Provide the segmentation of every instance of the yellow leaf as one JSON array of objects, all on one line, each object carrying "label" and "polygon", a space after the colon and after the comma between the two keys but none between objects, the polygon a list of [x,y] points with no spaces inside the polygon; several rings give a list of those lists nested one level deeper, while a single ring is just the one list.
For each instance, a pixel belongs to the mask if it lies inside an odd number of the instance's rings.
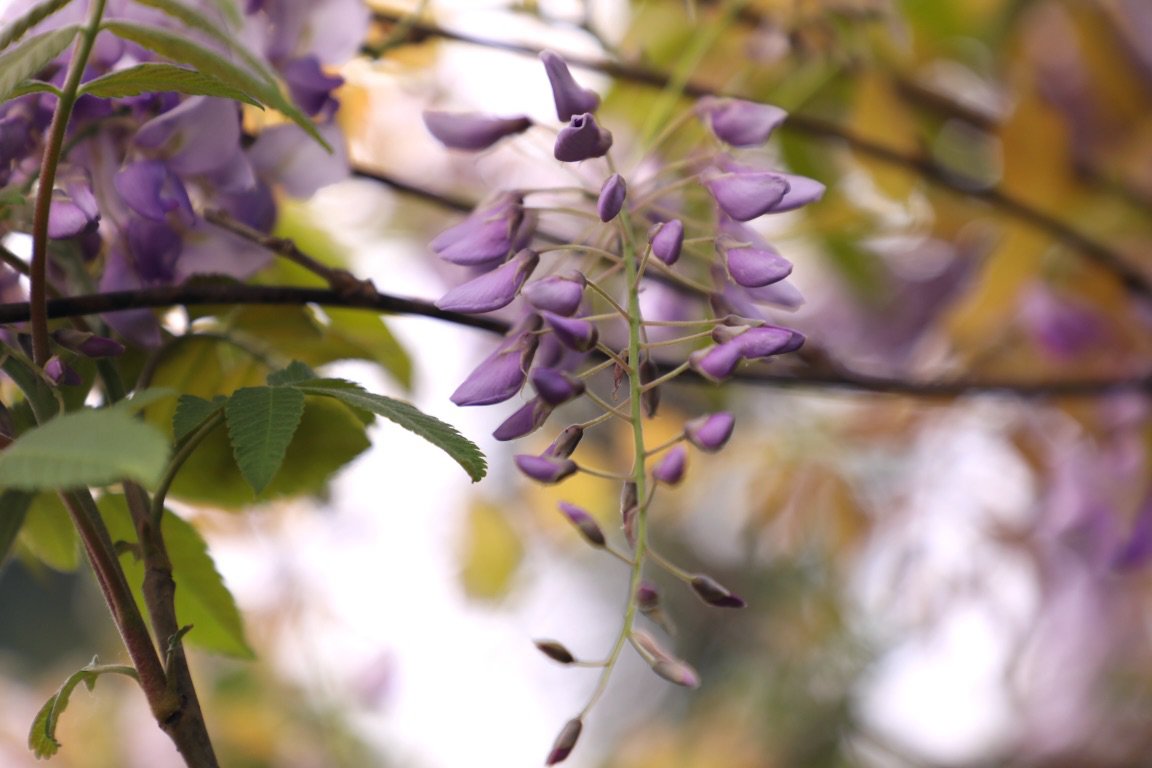
[{"label": "yellow leaf", "polygon": [[496,600],[506,595],[523,557],[523,544],[519,534],[511,524],[503,508],[490,502],[478,500],[469,509],[464,532],[460,556],[460,579],[465,592],[473,599]]}]

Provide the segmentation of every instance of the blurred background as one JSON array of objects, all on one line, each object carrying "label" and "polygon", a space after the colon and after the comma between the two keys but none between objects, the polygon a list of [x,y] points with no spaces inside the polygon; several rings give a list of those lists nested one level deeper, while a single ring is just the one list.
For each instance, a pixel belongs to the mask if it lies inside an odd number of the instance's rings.
[{"label": "blurred background", "polygon": [[[657,545],[692,570],[707,571],[749,600],[748,610],[718,615],[663,581],[677,652],[701,671],[700,690],[673,689],[630,660],[619,671],[568,764],[590,768],[817,768],[837,766],[1147,766],[1152,743],[1152,668],[1148,596],[1152,533],[1149,390],[1152,377],[1152,4],[1143,0],[596,0],[432,2],[378,3],[362,56],[344,66],[341,115],[357,177],[324,189],[307,205],[285,206],[280,228],[310,252],[345,261],[385,292],[435,299],[449,282],[425,244],[492,189],[555,183],[546,136],[469,157],[445,151],[426,134],[419,115],[427,107],[551,118],[550,91],[534,53],[544,46],[568,55],[577,78],[605,97],[600,114],[626,158],[664,102],[688,111],[692,93],[719,92],[776,104],[793,114],[772,142],[777,165],[826,183],[823,202],[772,220],[765,234],[796,267],[791,280],[806,302],[780,319],[809,337],[797,358],[765,365],[766,381],[667,389],[657,432],[711,407],[737,413],[737,434],[724,454],[696,459],[680,492],[665,497],[654,521]],[[560,668],[533,649],[533,638],[557,638],[580,656],[600,656],[617,632],[627,583],[623,566],[588,549],[554,510],[558,494],[525,484],[510,465],[511,448],[487,437],[508,412],[456,409],[447,397],[492,346],[490,336],[425,319],[390,317],[390,363],[338,362],[325,369],[414,402],[478,441],[491,458],[491,477],[472,487],[433,449],[386,428],[321,498],[268,503],[243,514],[187,504],[177,509],[202,531],[243,612],[253,661],[198,654],[192,660],[224,766],[246,768],[540,766],[555,734],[591,693],[595,671]],[[33,766],[25,735],[37,709],[66,676],[95,655],[111,663],[123,654],[74,542],[46,523],[0,573],[0,765]],[[92,693],[78,689],[60,728],[59,768],[162,768],[180,764],[130,682],[103,678]],[[611,485],[579,477],[563,485],[564,497],[590,508],[614,509]],[[608,437],[584,448],[606,464],[627,446]]]}]

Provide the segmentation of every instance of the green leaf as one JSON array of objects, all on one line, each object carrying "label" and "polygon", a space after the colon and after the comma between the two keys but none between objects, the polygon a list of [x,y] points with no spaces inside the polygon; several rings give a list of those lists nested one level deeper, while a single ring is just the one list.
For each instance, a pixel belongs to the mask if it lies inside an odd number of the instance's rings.
[{"label": "green leaf", "polygon": [[267,381],[268,385],[273,386],[285,386],[316,378],[315,372],[307,365],[298,361],[292,361],[285,369],[269,374]]},{"label": "green leaf", "polygon": [[39,72],[71,43],[80,29],[76,24],[34,35],[0,56],[0,102],[6,101],[27,80]]},{"label": "green leaf", "polygon": [[150,487],[158,481],[164,469],[168,452],[168,442],[158,430],[121,410],[108,409],[96,410],[84,409],[59,416],[23,434],[0,454],[0,489],[47,490],[106,485],[130,478]]},{"label": "green leaf", "polygon": [[[204,538],[193,525],[170,511],[166,511],[162,520],[161,529],[176,583],[175,608],[178,623],[182,626],[192,625],[192,629],[184,638],[188,643],[209,651],[240,658],[252,658],[254,654],[246,639],[243,620],[233,597],[216,568]],[[101,514],[113,540],[137,545],[138,541],[123,495],[108,495],[100,500]],[[142,612],[147,610],[141,590],[145,574],[144,565],[135,555],[136,547],[123,547],[120,561]]]},{"label": "green leaf", "polygon": [[20,542],[39,560],[57,571],[74,572],[80,564],[79,536],[68,512],[56,494],[45,493],[37,495],[28,510],[24,526],[20,534]]},{"label": "green leaf", "polygon": [[8,96],[9,99],[15,99],[29,94],[38,93],[50,93],[59,96],[61,92],[57,87],[49,83],[34,79],[25,81],[14,89]]},{"label": "green leaf", "polygon": [[259,494],[267,486],[282,464],[288,447],[299,424],[304,410],[304,395],[295,389],[283,387],[250,387],[237,390],[226,402],[225,411],[229,435],[239,469],[255,493]]},{"label": "green leaf", "polygon": [[[177,0],[134,0],[137,4],[157,9],[180,22],[185,27],[197,30],[220,44],[228,51],[239,56],[250,69],[272,85],[276,84],[276,76],[266,64],[250,52],[237,35],[222,30],[218,20],[207,17],[198,9]],[[217,7],[233,26],[238,26],[242,21],[231,4],[217,2]],[[231,5],[232,14],[226,11]]]},{"label": "green leaf", "polygon": [[0,32],[0,52],[19,39],[32,28],[42,21],[69,4],[72,0],[47,0],[36,5],[4,27]]},{"label": "green leaf", "polygon": [[318,132],[314,124],[282,94],[276,85],[258,77],[249,71],[225,59],[218,53],[193,42],[187,38],[164,30],[126,22],[110,21],[104,23],[103,28],[123,39],[134,42],[171,60],[189,65],[198,71],[216,78],[225,84],[246,93],[280,112],[293,121],[330,152],[331,147]]},{"label": "green leaf", "polygon": [[197,429],[224,406],[225,398],[219,397],[211,401],[191,395],[181,395],[173,419],[173,425],[174,439],[178,442]]},{"label": "green leaf", "polygon": [[28,509],[35,495],[30,492],[15,490],[5,490],[0,495],[0,567],[4,563],[25,521]]},{"label": "green leaf", "polygon": [[370,393],[354,383],[338,379],[316,379],[296,384],[297,389],[308,394],[332,397],[350,406],[382,416],[413,432],[444,451],[463,467],[473,481],[477,482],[484,477],[487,467],[484,455],[476,445],[463,436],[452,426],[423,412],[406,402],[385,396]]},{"label": "green leaf", "polygon": [[177,391],[162,387],[152,387],[134,392],[130,396],[116,402],[107,408],[109,410],[125,412],[131,414],[139,413],[146,407],[162,400],[177,397]]},{"label": "green leaf", "polygon": [[44,704],[37,714],[29,733],[28,742],[29,748],[38,759],[54,756],[62,744],[55,739],[56,728],[60,716],[67,707],[72,692],[81,682],[91,691],[94,687],[96,681],[101,675],[110,673],[119,674],[138,679],[135,669],[131,666],[117,665],[97,665],[95,658],[91,663],[70,676],[60,689]]},{"label": "green leaf", "polygon": [[146,63],[111,73],[90,81],[80,89],[80,93],[102,98],[117,98],[138,95],[144,93],[175,92],[192,95],[216,96],[246,103],[263,109],[262,104],[241,90],[231,87],[215,77],[180,66],[160,63]]}]

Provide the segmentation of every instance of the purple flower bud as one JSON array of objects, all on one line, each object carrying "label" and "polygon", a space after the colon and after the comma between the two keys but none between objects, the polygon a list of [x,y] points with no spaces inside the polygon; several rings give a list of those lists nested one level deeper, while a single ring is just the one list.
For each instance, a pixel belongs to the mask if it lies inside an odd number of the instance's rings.
[{"label": "purple flower bud", "polygon": [[696,670],[684,661],[677,659],[658,659],[652,666],[653,671],[662,678],[677,685],[692,689],[698,688],[700,684],[700,679]]},{"label": "purple flower bud", "polygon": [[734,343],[729,342],[711,346],[694,352],[689,355],[689,363],[691,368],[704,377],[717,383],[731,376],[736,367],[742,358],[740,347]]},{"label": "purple flower bud", "polygon": [[622,208],[627,195],[627,189],[626,182],[620,174],[614,173],[603,184],[598,200],[597,207],[598,214],[602,222],[608,222],[617,216]]},{"label": "purple flower bud", "polygon": [[534,124],[527,116],[505,117],[497,117],[474,113],[453,113],[441,111],[424,111],[423,118],[425,125],[431,134],[443,144],[450,148],[469,151],[478,151],[486,149],[506,137],[522,133]]},{"label": "purple flower bud", "polygon": [[544,484],[553,484],[558,483],[575,473],[578,469],[576,463],[569,459],[542,455],[519,454],[514,457],[514,461],[519,470],[530,478]]},{"label": "purple flower bud", "polygon": [[573,116],[568,126],[559,131],[554,148],[554,157],[561,162],[576,162],[604,156],[612,146],[613,138],[610,132],[600,127],[591,113]]},{"label": "purple flower bud", "polygon": [[570,754],[577,742],[582,730],[582,721],[578,718],[573,718],[567,722],[553,743],[552,748],[546,760],[546,766],[552,766],[565,760]]},{"label": "purple flower bud", "polygon": [[489,312],[509,305],[540,261],[538,255],[530,249],[523,249],[512,259],[493,270],[452,289],[436,302],[436,306],[442,309],[472,314]]},{"label": "purple flower bud", "polygon": [[163,221],[170,212],[179,211],[185,223],[191,223],[194,218],[191,202],[183,183],[163,161],[147,160],[128,164],[116,174],[113,180],[115,188],[125,203],[138,214],[153,221]]},{"label": "purple flower bud", "polygon": [[642,581],[636,591],[637,607],[644,614],[649,614],[656,610],[660,607],[660,600],[658,590],[650,582]]},{"label": "purple flower bud", "polygon": [[538,344],[539,316],[533,315],[525,319],[497,349],[476,368],[456,390],[450,399],[459,406],[486,405],[507,400],[521,390],[526,378],[526,372],[530,366]]},{"label": "purple flower bud", "polygon": [[682,481],[686,467],[687,453],[683,445],[677,445],[667,452],[653,468],[653,477],[659,482],[669,485],[676,485]]},{"label": "purple flower bud", "polygon": [[585,352],[593,348],[598,340],[598,331],[592,322],[578,318],[569,318],[545,311],[540,313],[558,340],[567,348],[581,352]]},{"label": "purple flower bud", "polygon": [[558,406],[581,395],[586,390],[584,381],[565,371],[548,368],[537,367],[529,374],[530,382],[542,401],[553,407]]},{"label": "purple flower bud", "polygon": [[779,174],[763,171],[746,171],[739,173],[732,172],[715,174],[703,181],[705,185],[723,211],[737,221],[749,221],[773,210],[780,205],[789,189],[789,183]]},{"label": "purple flower bud", "polygon": [[578,530],[588,543],[597,548],[606,547],[606,539],[600,527],[591,515],[583,509],[575,505],[563,501],[558,504],[562,512],[567,518]]},{"label": "purple flower bud", "polygon": [[656,224],[649,233],[651,250],[654,256],[665,264],[670,266],[678,260],[681,253],[684,237],[684,228],[682,222],[676,218],[669,221]]},{"label": "purple flower bud", "polygon": [[752,288],[760,287],[783,280],[792,272],[792,264],[770,247],[764,248],[740,247],[732,248],[720,246],[728,273],[734,282],[742,286]]},{"label": "purple flower bud", "polygon": [[596,111],[601,99],[594,91],[581,87],[575,82],[564,59],[553,51],[547,50],[540,53],[540,58],[543,63],[552,88],[558,119],[562,121],[569,121],[573,116]]},{"label": "purple flower bud", "polygon": [[446,230],[431,241],[430,248],[446,261],[467,266],[491,266],[505,260],[520,238],[524,229],[531,230],[534,225],[532,218],[524,215],[523,196],[517,193],[505,192],[480,206],[462,222]]},{"label": "purple flower bud", "polygon": [[732,338],[731,342],[739,348],[741,356],[745,359],[758,359],[780,354],[792,352],[798,349],[803,345],[805,338],[802,334],[793,330],[777,326],[766,325],[748,329]]},{"label": "purple flower bud", "polygon": [[710,453],[719,451],[728,441],[734,429],[734,416],[728,412],[716,412],[692,420],[686,423],[684,431],[686,438],[695,446],[703,452]]},{"label": "purple flower bud", "polygon": [[707,604],[719,607],[738,608],[746,607],[746,601],[734,594],[707,575],[697,574],[691,578],[690,585],[697,595]]},{"label": "purple flower bud", "polygon": [[113,357],[122,355],[126,349],[121,344],[111,339],[96,335],[91,333],[69,328],[57,329],[52,334],[54,340],[62,346],[68,349],[92,358]]},{"label": "purple flower bud", "polygon": [[502,441],[507,441],[520,438],[534,431],[544,424],[553,409],[538,398],[533,398],[510,416],[493,432],[493,438]]},{"label": "purple flower bud", "polygon": [[563,430],[544,452],[544,455],[560,458],[568,458],[575,451],[582,439],[584,434],[584,428],[578,425],[570,425]]},{"label": "purple flower bud", "polygon": [[527,302],[536,309],[566,316],[575,314],[581,303],[586,282],[585,276],[577,271],[570,271],[560,275],[550,276],[528,284],[522,289],[522,294]]},{"label": "purple flower bud", "polygon": [[740,147],[758,146],[764,144],[776,127],[780,125],[787,116],[786,112],[778,107],[742,100],[712,97],[705,97],[697,103],[696,112],[702,116],[718,139],[730,145]]},{"label": "purple flower bud", "polygon": [[76,386],[82,384],[83,380],[77,372],[65,363],[57,356],[53,356],[45,363],[44,370],[45,375],[55,384],[61,386]]},{"label": "purple flower bud", "polygon": [[565,646],[558,642],[553,640],[537,640],[533,643],[540,651],[550,658],[562,664],[570,664],[576,661],[575,657]]}]

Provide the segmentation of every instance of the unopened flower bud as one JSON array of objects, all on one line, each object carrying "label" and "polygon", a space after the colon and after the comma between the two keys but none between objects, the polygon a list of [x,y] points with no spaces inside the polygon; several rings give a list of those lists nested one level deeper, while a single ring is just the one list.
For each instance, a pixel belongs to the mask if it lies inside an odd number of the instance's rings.
[{"label": "unopened flower bud", "polygon": [[553,409],[538,398],[533,398],[507,418],[493,433],[494,438],[501,441],[507,441],[520,438],[534,431],[544,424]]},{"label": "unopened flower bud", "polygon": [[682,481],[686,467],[687,453],[682,445],[677,445],[667,452],[656,464],[653,469],[653,477],[659,482],[669,485],[676,485]]},{"label": "unopened flower bud", "polygon": [[650,582],[642,581],[636,591],[637,607],[644,614],[648,614],[660,607],[660,600],[658,590]]},{"label": "unopened flower bud", "polygon": [[563,162],[576,162],[604,156],[612,146],[613,138],[609,131],[599,126],[593,115],[586,113],[573,117],[568,125],[559,132],[554,147],[554,157]]},{"label": "unopened flower bud", "polygon": [[538,316],[532,315],[511,331],[509,335],[491,355],[479,364],[451,396],[451,401],[457,405],[464,406],[486,405],[501,402],[514,396],[522,387],[526,379],[525,372],[530,366],[539,342],[539,336],[534,332],[539,329],[541,322]]},{"label": "unopened flower bud", "polygon": [[678,260],[681,253],[684,237],[684,227],[680,220],[675,219],[655,225],[649,233],[651,250],[654,256],[665,264],[670,266]]},{"label": "unopened flower bud", "polygon": [[765,143],[774,129],[780,125],[788,115],[785,111],[777,107],[749,101],[728,98],[704,97],[697,103],[696,111],[708,124],[717,138],[732,146],[745,147],[761,145]]},{"label": "unopened flower bud", "polygon": [[423,118],[425,125],[431,134],[443,144],[450,148],[469,151],[477,151],[489,148],[505,137],[522,133],[532,126],[532,120],[525,116],[509,117],[505,118],[474,113],[454,113],[439,111],[424,111]]},{"label": "unopened flower bud", "polygon": [[91,333],[70,328],[57,329],[52,334],[54,340],[62,346],[90,358],[112,357],[122,355],[125,350],[123,345],[111,339]]},{"label": "unopened flower bud", "polygon": [[563,514],[578,530],[585,539],[593,546],[599,548],[606,546],[606,539],[600,527],[588,512],[578,506],[562,501],[559,506]]},{"label": "unopened flower bud", "polygon": [[569,459],[546,456],[539,456],[527,454],[519,454],[514,457],[514,461],[519,470],[530,478],[544,484],[555,484],[574,474],[578,469],[576,463]]},{"label": "unopened flower bud", "polygon": [[689,364],[692,369],[704,377],[714,382],[719,382],[731,376],[742,357],[740,347],[733,342],[726,342],[695,351],[689,355]]},{"label": "unopened flower bud", "polygon": [[578,718],[573,718],[567,722],[555,740],[546,761],[547,766],[555,765],[565,760],[570,754],[577,742],[582,730],[582,721]]},{"label": "unopened flower bud", "polygon": [[44,366],[44,373],[52,382],[59,386],[76,386],[83,383],[81,376],[72,368],[65,363],[57,356],[51,356]]},{"label": "unopened flower bud", "polygon": [[584,428],[579,425],[570,425],[563,430],[548,448],[544,451],[544,455],[565,459],[570,457],[580,443],[584,434]]},{"label": "unopened flower bud", "polygon": [[434,303],[441,309],[471,314],[487,313],[506,306],[513,301],[523,285],[539,262],[538,254],[529,249],[522,249],[512,259],[493,270],[477,277],[452,289]]},{"label": "unopened flower bud", "polygon": [[557,340],[570,349],[581,352],[590,351],[596,344],[599,337],[596,326],[589,321],[578,318],[568,318],[549,312],[542,312],[541,315],[552,330]]},{"label": "unopened flower bud", "polygon": [[734,416],[728,412],[717,412],[691,420],[685,424],[685,436],[692,444],[702,451],[709,453],[719,451],[728,441],[734,428]]},{"label": "unopened flower bud", "polygon": [[576,661],[575,657],[571,653],[566,647],[557,641],[549,640],[537,640],[533,642],[537,648],[548,657],[562,664],[570,664]]},{"label": "unopened flower bud", "polygon": [[582,301],[586,280],[585,276],[577,271],[571,271],[560,275],[554,275],[535,281],[524,286],[522,294],[526,301],[539,311],[546,311],[565,316],[570,316],[576,313]]},{"label": "unopened flower bud", "polygon": [[762,287],[782,280],[790,275],[793,268],[792,264],[781,256],[771,247],[758,248],[748,247],[731,248],[720,246],[726,268],[731,279],[739,285],[750,288]]},{"label": "unopened flower bud", "polygon": [[586,386],[584,381],[567,372],[551,368],[545,368],[537,367],[531,371],[529,378],[532,385],[542,401],[553,407],[563,404],[583,394]]},{"label": "unopened flower bud", "polygon": [[696,574],[691,578],[690,585],[697,595],[707,604],[719,607],[736,608],[746,607],[746,602],[710,577],[704,574]]},{"label": "unopened flower bud", "polygon": [[567,64],[561,56],[550,50],[546,50],[540,53],[540,58],[543,63],[552,88],[558,119],[562,121],[569,121],[573,116],[596,111],[601,99],[594,91],[579,86],[571,74]]},{"label": "unopened flower bud", "polygon": [[604,182],[597,203],[598,215],[602,222],[609,222],[618,215],[623,206],[627,193],[626,182],[619,173],[615,173]]},{"label": "unopened flower bud", "polygon": [[700,684],[700,677],[694,668],[685,662],[677,659],[659,659],[652,666],[653,671],[661,677],[677,685],[692,689],[698,688]]}]

